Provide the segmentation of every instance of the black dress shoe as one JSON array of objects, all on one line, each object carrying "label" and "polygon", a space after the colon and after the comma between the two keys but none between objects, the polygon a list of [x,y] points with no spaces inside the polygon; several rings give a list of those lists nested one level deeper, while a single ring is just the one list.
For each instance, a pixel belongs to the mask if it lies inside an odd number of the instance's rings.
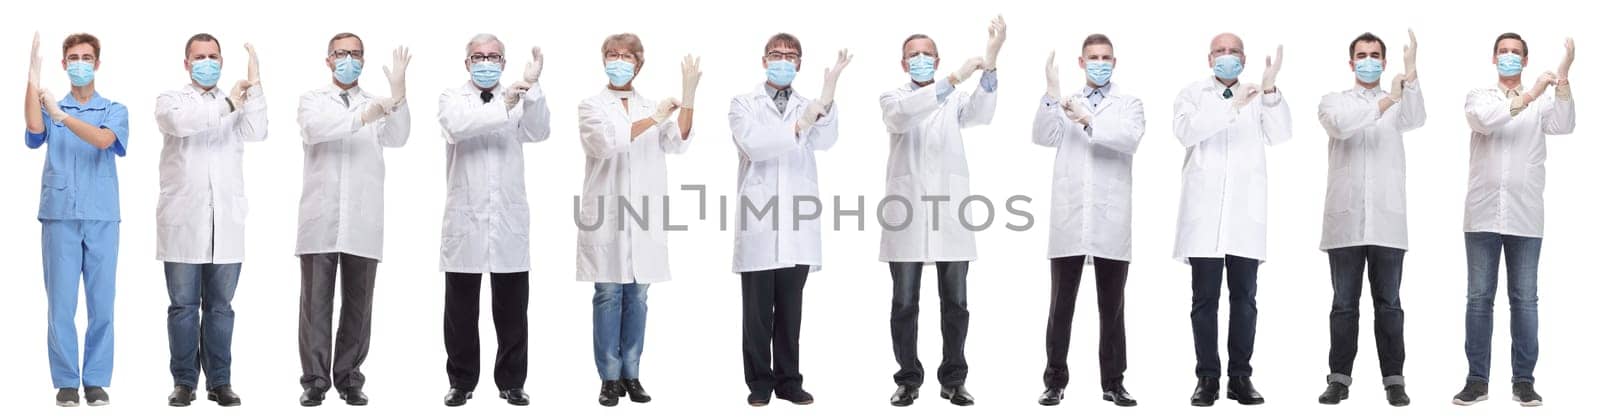
[{"label": "black dress shoe", "polygon": [[1137,401],[1128,393],[1124,387],[1120,386],[1116,386],[1103,392],[1102,399],[1111,402],[1120,407],[1132,407],[1137,405]]},{"label": "black dress shoe", "polygon": [[1047,387],[1043,393],[1039,396],[1038,401],[1039,404],[1045,406],[1054,406],[1060,404],[1063,397],[1063,390],[1060,388],[1051,388]]},{"label": "black dress shoe", "polygon": [[919,388],[915,386],[905,385],[899,385],[890,400],[891,405],[898,407],[903,407],[911,405],[919,396]]},{"label": "black dress shoe", "polygon": [[617,405],[620,397],[625,394],[625,390],[619,381],[603,381],[600,391],[598,399],[599,404],[606,407],[613,407]]},{"label": "black dress shoe", "polygon": [[304,407],[314,407],[322,405],[325,395],[325,391],[317,388],[306,388],[300,398],[300,404]]},{"label": "black dress shoe", "polygon": [[783,389],[776,391],[775,395],[778,399],[785,400],[797,405],[808,405],[814,403],[814,397],[803,389],[796,387],[797,388]]},{"label": "black dress shoe", "polygon": [[1264,403],[1264,399],[1255,389],[1250,381],[1249,377],[1230,377],[1226,395],[1228,399],[1235,400],[1242,405],[1258,405]]},{"label": "black dress shoe", "polygon": [[1339,404],[1343,400],[1348,399],[1348,386],[1339,382],[1329,382],[1327,387],[1323,393],[1318,397],[1318,402],[1322,404],[1333,405]]},{"label": "black dress shoe", "polygon": [[770,402],[771,396],[770,392],[753,392],[747,396],[747,403],[753,407],[762,407],[767,406]]},{"label": "black dress shoe", "polygon": [[963,385],[948,387],[942,387],[940,394],[941,398],[950,400],[952,404],[960,406],[969,406],[975,403],[974,398],[967,391]]},{"label": "black dress shoe", "polygon": [[351,406],[365,406],[369,404],[369,399],[360,388],[347,388],[339,390],[339,398]]},{"label": "black dress shoe", "polygon": [[1387,401],[1391,406],[1400,407],[1410,405],[1410,399],[1405,390],[1403,384],[1393,384],[1385,387]]},{"label": "black dress shoe", "polygon": [[472,398],[472,392],[455,388],[451,388],[444,399],[444,404],[448,407],[458,407],[463,405]]},{"label": "black dress shoe", "polygon": [[177,385],[169,396],[168,398],[169,406],[176,407],[188,407],[196,397],[193,388],[181,385]]},{"label": "black dress shoe", "polygon": [[621,379],[620,384],[630,401],[637,403],[646,403],[651,402],[652,398],[643,387],[639,379]]},{"label": "black dress shoe", "polygon": [[1202,376],[1198,378],[1197,384],[1191,397],[1191,405],[1198,407],[1207,407],[1212,406],[1218,397],[1218,392],[1220,388],[1218,378]]},{"label": "black dress shoe", "polygon": [[223,407],[234,407],[242,404],[241,398],[231,389],[231,385],[222,385],[215,388],[208,389],[207,399],[214,402]]},{"label": "black dress shoe", "polygon": [[516,406],[526,406],[531,403],[530,398],[522,388],[512,388],[514,389],[502,390],[500,392],[499,397],[506,400],[510,404]]}]

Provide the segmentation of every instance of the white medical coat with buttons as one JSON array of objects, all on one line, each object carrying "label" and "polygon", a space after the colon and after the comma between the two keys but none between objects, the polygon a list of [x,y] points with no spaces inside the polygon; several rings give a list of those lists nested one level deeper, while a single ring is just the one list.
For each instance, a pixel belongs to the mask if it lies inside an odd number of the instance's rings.
[{"label": "white medical coat with buttons", "polygon": [[243,262],[245,255],[245,227],[248,208],[243,179],[243,143],[266,140],[267,134],[267,101],[259,85],[251,87],[247,94],[250,98],[230,112],[228,93],[219,86],[205,91],[191,84],[162,94],[156,100],[155,119],[164,139],[160,160],[160,191],[156,212],[156,258],[164,262],[195,264],[230,264]]},{"label": "white medical coat with buttons", "polygon": [[[1174,257],[1186,264],[1191,257],[1220,258],[1231,255],[1264,261],[1266,257],[1267,190],[1266,147],[1286,142],[1291,138],[1290,111],[1280,91],[1260,95],[1238,110],[1233,109],[1232,99],[1223,97],[1226,87],[1213,77],[1187,86],[1178,94],[1174,107],[1174,135],[1186,149]],[[1231,88],[1237,93],[1243,84],[1237,84]]]},{"label": "white medical coat with buttons", "polygon": [[[1145,122],[1142,100],[1122,94],[1113,83],[1099,105],[1092,110],[1093,117],[1088,126],[1073,122],[1055,99],[1045,95],[1035,117],[1032,134],[1034,143],[1055,149],[1048,254],[1049,258],[1080,256],[1096,257],[1131,262],[1132,162],[1145,130]],[[1091,108],[1082,93],[1078,92],[1063,98],[1086,108]]]},{"label": "white medical coat with buttons", "polygon": [[1406,162],[1402,134],[1423,126],[1426,116],[1419,81],[1410,81],[1402,89],[1400,101],[1383,112],[1379,113],[1379,101],[1390,93],[1377,88],[1369,89],[1358,86],[1349,90],[1324,95],[1318,109],[1319,121],[1328,134],[1328,174],[1320,249],[1325,251],[1338,248],[1371,245],[1408,250],[1406,207]]},{"label": "white medical coat with buttons", "polygon": [[485,103],[481,96],[482,90],[470,81],[460,86],[444,91],[439,98],[438,116],[445,147],[447,189],[441,236],[440,269],[445,272],[480,274],[525,272],[530,269],[530,240],[529,206],[526,189],[523,144],[545,141],[550,135],[550,112],[540,86],[536,84],[523,95],[518,103],[508,110],[504,101],[505,85],[498,85],[491,90],[493,96]]},{"label": "white medical coat with buttons", "polygon": [[300,201],[298,240],[295,254],[342,253],[378,260],[382,259],[384,220],[384,187],[385,167],[382,149],[404,146],[409,136],[411,120],[407,103],[403,101],[387,115],[369,124],[361,124],[361,114],[376,97],[357,87],[348,90],[349,104],[344,103],[340,88],[332,84],[301,95],[298,116],[304,151],[302,196]]},{"label": "white medical coat with buttons", "polygon": [[[669,280],[665,201],[668,191],[666,154],[686,152],[693,135],[682,137],[675,115],[635,136],[630,135],[632,122],[652,117],[658,104],[632,91],[614,91],[608,89],[583,101],[578,107],[579,133],[586,159],[581,199],[579,203],[576,266],[577,280],[604,283],[655,283]],[[673,224],[684,225],[689,216],[683,215]],[[591,230],[584,230],[584,225],[599,225]]]},{"label": "white medical coat with buttons", "polygon": [[[970,194],[970,175],[967,166],[961,129],[990,123],[995,115],[998,93],[975,86],[972,92],[956,90],[940,101],[935,83],[920,88],[909,83],[880,96],[883,119],[890,137],[885,198],[880,220],[883,226],[879,260],[885,262],[934,262],[971,261],[976,259],[975,233],[961,224],[957,206]],[[966,210],[969,223],[980,223],[984,220],[969,214],[975,210],[970,204]],[[924,202],[924,197],[949,200],[939,202]]]},{"label": "white medical coat with buttons", "polygon": [[1466,232],[1487,232],[1526,237],[1542,237],[1544,228],[1544,205],[1543,194],[1545,183],[1546,135],[1563,135],[1572,133],[1576,123],[1575,105],[1571,97],[1560,98],[1556,87],[1552,87],[1514,116],[1510,110],[1511,99],[1506,91],[1498,88],[1478,89],[1468,93],[1465,110],[1471,133],[1468,192],[1465,207],[1464,228]]},{"label": "white medical coat with buttons", "polygon": [[[809,265],[812,273],[821,269],[821,234],[820,221],[824,202],[819,194],[815,151],[831,148],[838,139],[837,103],[809,128],[797,134],[794,128],[812,101],[792,92],[781,114],[763,84],[753,92],[735,97],[731,100],[729,114],[730,131],[739,154],[738,188],[739,200],[731,206],[738,209],[735,237],[733,272],[750,272]],[[762,209],[769,202],[773,203],[771,211],[763,214]],[[796,220],[799,212],[814,218]],[[747,199],[752,208],[746,210],[743,205]]]}]

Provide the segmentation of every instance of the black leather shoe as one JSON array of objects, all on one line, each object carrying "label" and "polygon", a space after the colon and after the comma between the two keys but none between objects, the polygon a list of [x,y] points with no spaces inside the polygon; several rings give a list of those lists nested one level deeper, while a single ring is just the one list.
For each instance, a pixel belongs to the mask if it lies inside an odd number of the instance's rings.
[{"label": "black leather shoe", "polygon": [[1403,384],[1394,384],[1385,387],[1387,401],[1391,406],[1400,407],[1406,406],[1410,404],[1410,399],[1405,390]]},{"label": "black leather shoe", "polygon": [[463,405],[473,397],[472,392],[455,388],[451,388],[444,399],[444,404],[448,407],[458,407]]},{"label": "black leather shoe", "polygon": [[626,393],[619,381],[603,381],[600,391],[598,399],[599,404],[606,407],[613,407],[617,405],[620,397]]},{"label": "black leather shoe", "polygon": [[1137,401],[1128,393],[1124,387],[1120,386],[1116,386],[1103,392],[1102,399],[1106,401],[1111,402],[1120,407],[1132,407],[1137,405]]},{"label": "black leather shoe", "polygon": [[347,405],[354,406],[365,406],[369,404],[369,399],[360,388],[347,388],[339,390],[339,398],[344,401]]},{"label": "black leather shoe", "polygon": [[1256,390],[1253,386],[1248,377],[1230,377],[1226,397],[1231,400],[1235,400],[1242,405],[1258,405],[1264,403],[1264,399]]},{"label": "black leather shoe", "polygon": [[630,401],[637,403],[646,403],[651,402],[652,398],[643,387],[639,379],[621,379],[620,384]]},{"label": "black leather shoe", "polygon": [[300,404],[304,407],[314,407],[322,405],[325,395],[325,391],[317,388],[306,388],[300,398]]},{"label": "black leather shoe", "polygon": [[169,396],[168,399],[170,407],[188,407],[196,397],[193,388],[181,385],[177,385]]},{"label": "black leather shoe", "polygon": [[530,398],[522,388],[514,388],[512,389],[504,390],[500,391],[499,397],[506,400],[510,404],[516,406],[526,406],[531,403]]},{"label": "black leather shoe", "polygon": [[771,393],[765,392],[758,393],[753,391],[747,398],[747,403],[753,407],[762,407],[766,406],[770,403]]},{"label": "black leather shoe", "polygon": [[207,399],[214,402],[223,407],[234,407],[242,404],[241,398],[231,389],[231,385],[222,385],[208,390]]},{"label": "black leather shoe", "polygon": [[1336,382],[1329,382],[1326,389],[1318,398],[1318,402],[1322,404],[1333,405],[1339,404],[1343,400],[1348,399],[1348,386],[1342,383]]},{"label": "black leather shoe", "polygon": [[962,385],[950,387],[942,387],[940,394],[941,398],[950,400],[952,404],[960,406],[969,406],[975,403],[974,399]]},{"label": "black leather shoe", "polygon": [[778,399],[785,400],[797,405],[808,405],[814,403],[814,397],[803,389],[799,388],[792,388],[790,389],[780,389],[774,394]]},{"label": "black leather shoe", "polygon": [[919,388],[915,386],[905,385],[899,385],[890,400],[891,405],[898,407],[903,407],[911,405],[919,396]]},{"label": "black leather shoe", "polygon": [[1043,393],[1039,396],[1038,401],[1039,404],[1045,406],[1054,406],[1060,404],[1063,397],[1063,390],[1060,388],[1049,388],[1047,387]]},{"label": "black leather shoe", "polygon": [[1212,406],[1218,397],[1219,385],[1219,380],[1215,377],[1207,377],[1203,376],[1198,378],[1197,384],[1191,397],[1191,405],[1198,407],[1207,407]]}]

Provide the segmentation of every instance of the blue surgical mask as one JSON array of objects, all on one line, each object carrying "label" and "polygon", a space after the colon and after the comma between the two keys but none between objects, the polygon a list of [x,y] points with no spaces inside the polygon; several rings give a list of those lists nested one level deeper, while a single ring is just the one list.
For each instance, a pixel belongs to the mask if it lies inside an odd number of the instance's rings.
[{"label": "blue surgical mask", "polygon": [[94,69],[93,64],[82,61],[74,61],[68,63],[66,70],[71,83],[75,87],[82,87],[91,83],[94,78]]},{"label": "blue surgical mask", "polygon": [[768,81],[774,85],[781,86],[789,86],[797,75],[797,66],[792,61],[780,60],[768,62],[766,74]]},{"label": "blue surgical mask", "polygon": [[1243,67],[1241,58],[1235,55],[1230,54],[1217,57],[1213,59],[1213,73],[1217,78],[1225,80],[1236,80],[1242,71]]},{"label": "blue surgical mask", "polygon": [[1362,83],[1375,83],[1379,81],[1384,70],[1384,66],[1380,60],[1373,58],[1366,58],[1356,61],[1354,70],[1357,77]]},{"label": "blue surgical mask", "polygon": [[221,65],[217,60],[208,58],[197,61],[191,62],[191,78],[200,85],[207,88],[213,87],[219,82]]},{"label": "blue surgical mask", "polygon": [[621,87],[626,85],[635,77],[635,67],[632,63],[620,59],[606,62],[605,71],[609,79],[610,84],[615,87]]},{"label": "blue surgical mask", "polygon": [[359,78],[362,71],[363,65],[362,61],[358,60],[353,57],[347,57],[335,61],[334,72],[334,78],[342,84],[347,85],[355,84]]},{"label": "blue surgical mask", "polygon": [[909,74],[912,80],[918,83],[924,83],[933,80],[935,73],[935,59],[927,55],[918,55],[911,58],[907,61],[909,70]]},{"label": "blue surgical mask", "polygon": [[1506,77],[1515,76],[1521,73],[1523,69],[1523,64],[1521,56],[1513,53],[1507,53],[1497,56],[1497,69],[1500,75]]},{"label": "blue surgical mask", "polygon": [[480,88],[485,89],[491,88],[498,84],[502,74],[502,69],[500,64],[491,62],[480,62],[472,65],[471,70],[471,74],[473,83]]},{"label": "blue surgical mask", "polygon": [[1094,85],[1098,87],[1107,85],[1112,75],[1113,70],[1113,66],[1110,61],[1100,60],[1093,60],[1086,63],[1086,72],[1089,79]]}]

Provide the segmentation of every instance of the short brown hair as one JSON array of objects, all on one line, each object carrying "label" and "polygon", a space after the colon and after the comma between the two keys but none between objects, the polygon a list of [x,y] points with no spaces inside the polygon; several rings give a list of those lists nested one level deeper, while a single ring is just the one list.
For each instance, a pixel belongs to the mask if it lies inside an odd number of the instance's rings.
[{"label": "short brown hair", "polygon": [[903,42],[902,45],[902,59],[904,54],[904,48],[912,41],[920,39],[925,39],[929,40],[929,42],[934,44],[934,50],[937,55],[937,46],[931,38],[930,36],[920,33],[909,35]]},{"label": "short brown hair", "polygon": [[794,48],[798,54],[803,56],[803,50],[800,42],[796,36],[788,33],[778,33],[769,38],[764,49],[764,53],[769,52],[776,47],[785,46]]},{"label": "short brown hair", "polygon": [[1105,45],[1114,49],[1114,47],[1110,39],[1105,35],[1096,33],[1087,36],[1083,42],[1082,49],[1085,49],[1090,46],[1095,45]]},{"label": "short brown hair", "polygon": [[357,40],[361,45],[364,50],[364,41],[358,36],[352,33],[347,32],[343,32],[335,35],[329,40],[327,53],[330,54],[333,52],[333,44],[337,41],[342,39],[353,38]]},{"label": "short brown hair", "polygon": [[625,47],[629,52],[633,53],[637,62],[637,67],[642,67],[645,61],[642,43],[637,35],[630,33],[621,33],[608,36],[602,44],[602,57],[609,52],[611,47],[615,45]]},{"label": "short brown hair", "polygon": [[220,41],[212,35],[205,33],[199,33],[194,35],[186,41],[185,54],[185,58],[187,59],[193,44],[197,42],[208,42],[217,43],[220,51]]},{"label": "short brown hair", "polygon": [[63,55],[66,55],[68,49],[81,44],[88,44],[93,48],[94,54],[97,61],[101,56],[101,45],[98,39],[94,36],[87,33],[76,33],[70,35],[64,40],[62,48],[63,50]]},{"label": "short brown hair", "polygon": [[1360,35],[1349,44],[1349,54],[1351,58],[1354,58],[1355,48],[1358,43],[1365,42],[1375,42],[1379,44],[1380,48],[1380,56],[1383,58],[1387,58],[1386,43],[1378,37],[1370,32],[1367,32]]},{"label": "short brown hair", "polygon": [[1508,32],[1498,36],[1495,41],[1494,48],[1494,52],[1498,53],[1498,45],[1502,40],[1509,39],[1513,39],[1519,41],[1522,45],[1524,58],[1526,58],[1529,53],[1525,40],[1519,35],[1516,33]]}]

